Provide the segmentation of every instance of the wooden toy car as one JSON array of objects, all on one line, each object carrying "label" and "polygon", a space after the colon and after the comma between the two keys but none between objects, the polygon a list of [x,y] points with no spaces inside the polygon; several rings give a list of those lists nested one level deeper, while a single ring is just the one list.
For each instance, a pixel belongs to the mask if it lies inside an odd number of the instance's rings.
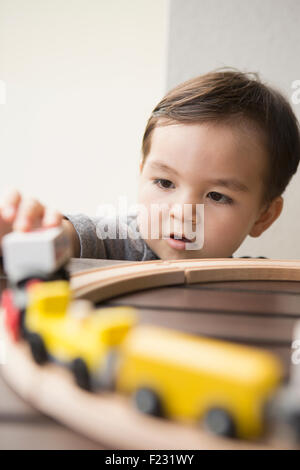
[{"label": "wooden toy car", "polygon": [[26,338],[30,345],[33,357],[37,363],[42,364],[50,360],[68,367],[73,371],[77,384],[83,388],[89,390],[101,387],[101,373],[103,362],[108,350],[119,346],[127,332],[137,320],[134,308],[128,307],[103,308],[95,309],[91,301],[83,300],[72,300],[71,291],[69,281],[51,281],[39,283],[29,286],[28,291],[28,303],[25,314],[25,320]]},{"label": "wooden toy car", "polygon": [[65,267],[71,256],[71,242],[63,227],[55,227],[48,229],[37,229],[27,233],[17,232],[12,232],[4,236],[2,240],[3,264],[4,270],[8,277],[9,282],[11,286],[19,285],[23,285],[29,280],[33,278],[38,278],[42,280],[61,279],[69,279],[69,275]]},{"label": "wooden toy car", "polygon": [[130,330],[123,340],[111,366],[114,382],[115,390],[132,395],[136,407],[143,412],[189,422],[202,422],[204,427],[218,434],[234,437],[251,438],[261,435],[264,431],[266,405],[281,382],[283,371],[280,361],[270,353],[260,349],[208,338],[198,337],[164,328],[147,325],[138,325]]},{"label": "wooden toy car", "polygon": [[8,279],[8,286],[3,292],[1,298],[1,303],[4,313],[7,329],[13,340],[17,341],[21,337],[25,336],[24,316],[27,303],[27,289],[30,284],[38,282],[59,279],[69,280],[70,278],[66,265],[70,258],[71,254],[71,241],[62,226],[48,229],[36,229],[32,231],[24,233],[20,232],[12,232],[4,236],[2,240],[3,266]]}]

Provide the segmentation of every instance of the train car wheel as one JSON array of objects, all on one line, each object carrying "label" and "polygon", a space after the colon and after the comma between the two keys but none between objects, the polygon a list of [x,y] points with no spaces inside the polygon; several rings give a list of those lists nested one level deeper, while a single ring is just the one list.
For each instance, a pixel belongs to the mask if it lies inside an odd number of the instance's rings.
[{"label": "train car wheel", "polygon": [[74,375],[75,380],[77,385],[81,388],[88,391],[91,391],[92,387],[91,386],[91,381],[89,372],[86,364],[84,360],[80,358],[76,358],[72,363],[71,365],[71,369]]},{"label": "train car wheel", "polygon": [[211,408],[206,412],[202,422],[204,428],[218,435],[235,438],[236,436],[236,428],[234,420],[231,414],[222,408]]},{"label": "train car wheel", "polygon": [[136,408],[143,413],[148,414],[159,417],[163,416],[163,413],[161,401],[157,393],[150,388],[140,388],[135,391],[133,397],[133,401]]},{"label": "train car wheel", "polygon": [[43,340],[41,336],[36,333],[28,333],[26,336],[30,346],[32,355],[36,363],[41,365],[47,362],[48,360],[48,354]]}]

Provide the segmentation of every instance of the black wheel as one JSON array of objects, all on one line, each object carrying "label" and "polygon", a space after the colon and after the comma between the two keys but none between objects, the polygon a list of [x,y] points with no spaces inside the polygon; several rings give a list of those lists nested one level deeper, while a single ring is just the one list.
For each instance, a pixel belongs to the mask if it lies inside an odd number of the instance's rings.
[{"label": "black wheel", "polygon": [[231,414],[222,408],[212,408],[206,412],[202,422],[204,428],[218,435],[230,437],[236,437],[236,428],[234,420]]},{"label": "black wheel", "polygon": [[48,355],[43,339],[39,334],[35,333],[28,333],[26,336],[30,346],[32,355],[36,363],[41,365],[47,362],[48,360]]},{"label": "black wheel", "polygon": [[76,358],[72,363],[71,365],[71,369],[74,375],[75,380],[77,385],[81,388],[88,391],[91,391],[91,381],[89,372],[86,364],[84,360],[80,358]]},{"label": "black wheel", "polygon": [[23,310],[20,310],[20,330],[21,336],[25,339],[27,339],[28,333],[25,326],[25,313],[26,313],[25,309],[21,309]]},{"label": "black wheel", "polygon": [[163,412],[161,400],[156,392],[149,388],[140,388],[136,390],[133,396],[133,401],[136,408],[143,413],[148,414],[159,417],[163,416]]}]

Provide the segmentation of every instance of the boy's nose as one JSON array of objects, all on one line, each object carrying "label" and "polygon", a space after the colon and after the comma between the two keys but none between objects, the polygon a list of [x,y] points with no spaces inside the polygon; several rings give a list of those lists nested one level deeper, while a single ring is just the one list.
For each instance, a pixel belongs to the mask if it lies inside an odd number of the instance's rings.
[{"label": "boy's nose", "polygon": [[[171,206],[170,211],[170,217],[181,221],[182,222],[186,222],[191,221],[189,222],[195,223],[197,220],[197,215],[199,216],[199,205],[195,203],[175,203]],[[198,208],[198,213],[197,211]]]}]

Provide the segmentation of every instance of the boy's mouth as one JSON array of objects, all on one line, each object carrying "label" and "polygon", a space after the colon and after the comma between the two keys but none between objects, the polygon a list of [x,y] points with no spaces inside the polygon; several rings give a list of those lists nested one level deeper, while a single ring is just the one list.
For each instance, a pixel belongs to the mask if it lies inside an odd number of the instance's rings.
[{"label": "boy's mouth", "polygon": [[171,234],[165,237],[167,243],[172,249],[179,250],[184,250],[188,249],[186,247],[187,244],[192,242],[192,240],[184,236],[179,236],[179,234],[173,233],[171,233]]},{"label": "boy's mouth", "polygon": [[191,243],[196,239],[192,239],[194,240],[188,238],[184,236],[180,237],[179,234],[173,233],[171,233],[170,236],[170,238],[181,241],[187,243]]}]

